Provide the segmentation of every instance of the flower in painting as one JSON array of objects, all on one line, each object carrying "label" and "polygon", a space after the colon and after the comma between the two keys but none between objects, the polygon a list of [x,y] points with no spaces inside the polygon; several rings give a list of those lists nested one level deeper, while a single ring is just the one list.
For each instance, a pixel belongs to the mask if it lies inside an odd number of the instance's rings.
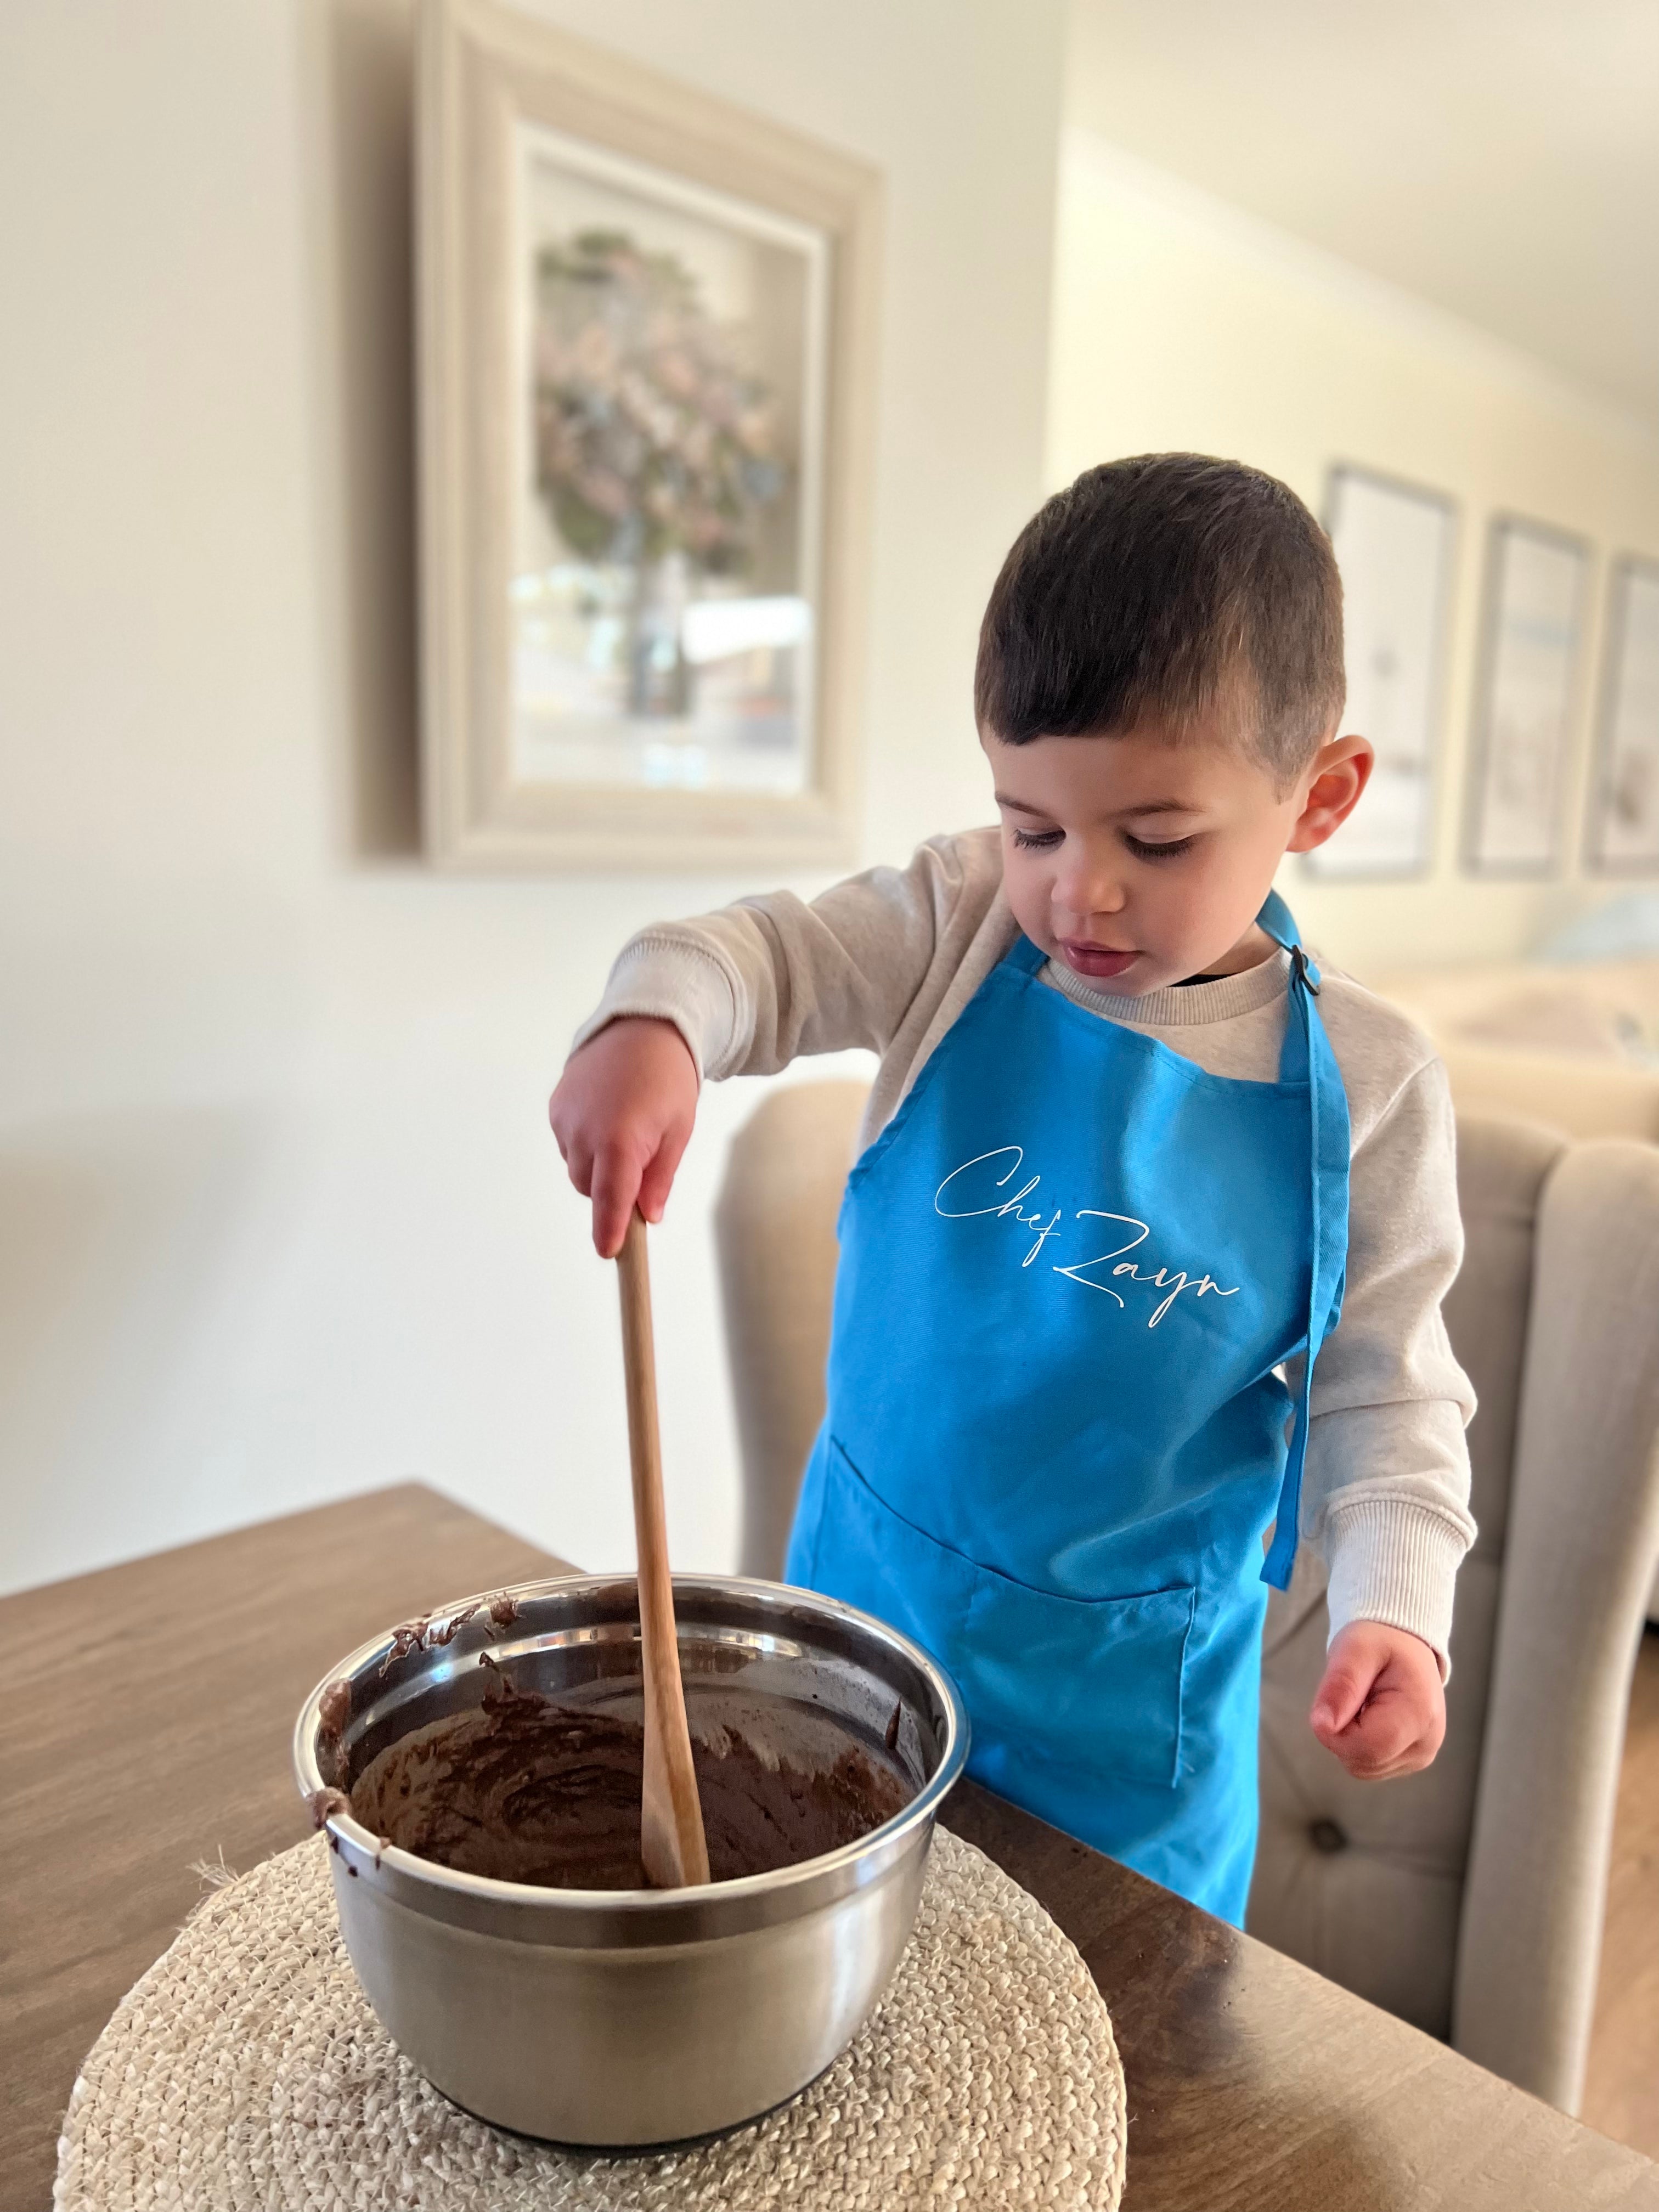
[{"label": "flower in painting", "polygon": [[536,483],[563,541],[585,560],[650,563],[678,551],[702,573],[741,574],[750,564],[758,520],[783,494],[787,472],[775,453],[775,407],[766,384],[743,368],[730,338],[704,309],[696,279],[675,254],[641,250],[624,231],[590,229],[542,250],[538,258],[533,370]]}]

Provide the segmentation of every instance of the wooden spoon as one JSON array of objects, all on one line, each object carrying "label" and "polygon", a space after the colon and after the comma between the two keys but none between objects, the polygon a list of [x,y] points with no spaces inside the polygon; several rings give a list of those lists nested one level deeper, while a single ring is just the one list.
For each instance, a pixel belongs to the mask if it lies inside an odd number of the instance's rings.
[{"label": "wooden spoon", "polygon": [[664,1507],[646,1223],[635,1210],[618,1257],[644,1676],[644,1729],[641,1856],[648,1882],[666,1889],[709,1882],[709,1868],[680,1673]]}]

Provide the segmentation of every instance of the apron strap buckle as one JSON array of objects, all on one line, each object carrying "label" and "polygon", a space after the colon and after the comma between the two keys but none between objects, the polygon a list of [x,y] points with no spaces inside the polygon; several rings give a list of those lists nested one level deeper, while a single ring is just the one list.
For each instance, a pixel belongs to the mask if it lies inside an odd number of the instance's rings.
[{"label": "apron strap buckle", "polygon": [[1321,994],[1321,985],[1316,969],[1313,969],[1305,949],[1301,944],[1297,943],[1289,948],[1297,978],[1304,988],[1315,998]]}]

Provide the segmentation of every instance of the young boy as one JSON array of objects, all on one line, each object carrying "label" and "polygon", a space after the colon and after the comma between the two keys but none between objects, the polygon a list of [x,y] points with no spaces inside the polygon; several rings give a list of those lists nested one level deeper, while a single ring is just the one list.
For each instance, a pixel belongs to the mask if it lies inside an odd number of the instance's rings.
[{"label": "young boy", "polygon": [[1352,1775],[1380,1778],[1425,1766],[1440,1746],[1454,1575],[1472,1536],[1464,1427],[1474,1404],[1439,1315],[1462,1249],[1445,1075],[1425,1041],[1385,1003],[1309,960],[1271,884],[1283,855],[1322,844],[1362,796],[1372,750],[1337,732],[1344,695],[1340,581],[1325,535],[1284,485],[1236,463],[1168,454],[1097,467],[1046,504],[1017,540],[994,589],[981,632],[975,707],[1002,827],[930,840],[902,872],[878,867],[806,904],[779,893],[637,937],[623,953],[551,1102],[551,1121],[605,1255],[617,1252],[633,1206],[658,1219],[692,1126],[701,1077],[775,1072],[799,1054],[868,1046],[882,1057],[842,1212],[825,1421],[805,1473],[786,1572],[899,1626],[951,1668],[970,1709],[974,1773],[988,1785],[1229,1919],[1242,1923],[1255,1843],[1257,1698],[1266,1583],[1285,1587],[1300,1533],[1327,1561],[1331,1643],[1310,1724]]}]

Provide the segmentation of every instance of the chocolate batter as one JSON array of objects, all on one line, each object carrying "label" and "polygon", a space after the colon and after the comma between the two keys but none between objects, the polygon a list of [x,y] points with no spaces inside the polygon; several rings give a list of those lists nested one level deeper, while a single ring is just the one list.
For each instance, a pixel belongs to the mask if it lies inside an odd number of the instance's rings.
[{"label": "chocolate batter", "polygon": [[[520,1692],[498,1674],[478,1710],[441,1718],[386,1747],[351,1788],[351,1811],[364,1826],[405,1850],[459,1870],[537,1886],[622,1890],[647,1886],[639,1853],[643,1734],[641,1723],[614,1714],[564,1705],[536,1692]],[[720,1729],[717,1744],[694,1739],[693,1752],[714,1881],[795,1864],[854,1840],[899,1812],[914,1791],[896,1772],[849,1742],[828,1767],[805,1767],[766,1755],[741,1732]]]}]

